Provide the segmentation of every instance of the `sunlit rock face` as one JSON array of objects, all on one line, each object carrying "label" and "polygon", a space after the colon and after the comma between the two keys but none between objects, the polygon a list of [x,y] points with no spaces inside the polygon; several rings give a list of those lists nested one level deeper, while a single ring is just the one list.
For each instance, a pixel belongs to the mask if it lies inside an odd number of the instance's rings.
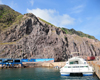
[{"label": "sunlit rock face", "polygon": [[11,25],[11,27],[5,30],[0,32],[0,57],[3,58],[54,58],[56,62],[57,61],[66,61],[71,56],[71,52],[80,52],[80,56],[84,57],[89,56],[100,56],[100,42],[98,40],[90,39],[85,37],[81,37],[77,35],[74,34],[72,35],[67,34],[59,28],[56,27],[48,24],[42,21],[34,15],[30,13],[24,15],[23,16],[19,23],[13,24],[15,25]]}]

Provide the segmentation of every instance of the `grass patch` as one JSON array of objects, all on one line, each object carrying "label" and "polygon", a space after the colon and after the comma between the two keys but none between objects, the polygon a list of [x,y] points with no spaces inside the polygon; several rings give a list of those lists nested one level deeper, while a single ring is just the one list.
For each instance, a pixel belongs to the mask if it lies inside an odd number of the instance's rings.
[{"label": "grass patch", "polygon": [[[22,20],[24,20],[27,19],[22,17],[24,16],[19,13],[15,11],[8,6],[4,5],[0,5],[0,31],[2,31],[12,27],[12,26],[16,24],[20,24]],[[77,31],[73,29],[59,28],[62,30],[67,34],[71,34],[69,35],[75,34],[82,37],[86,37],[91,39],[95,39],[95,37],[84,33],[80,31]],[[39,20],[47,24],[48,25],[49,25],[53,26],[57,28],[56,26],[40,18],[39,19]]]},{"label": "grass patch", "polygon": [[13,44],[16,44],[16,42],[8,42],[6,43],[0,43],[0,45],[6,45],[11,44],[9,45]]},{"label": "grass patch", "polygon": [[[69,29],[63,28],[58,27],[59,28],[65,32],[67,34],[71,34],[69,35],[75,34],[81,37],[86,37],[92,39],[97,39],[95,37],[84,33],[80,31],[77,31],[73,29]],[[57,27],[52,24],[40,18],[38,19],[49,25],[53,26],[57,28]]]},{"label": "grass patch", "polygon": [[6,29],[6,28],[11,26],[13,22],[15,22],[16,17],[20,15],[21,15],[21,14],[15,11],[8,6],[4,5],[0,5],[0,28],[1,30]]},{"label": "grass patch", "polygon": [[56,27],[56,26],[40,18],[38,19],[45,23],[52,26]]},{"label": "grass patch", "polygon": [[81,37],[86,37],[92,39],[97,39],[95,37],[84,33],[80,31],[75,31],[77,30],[72,29],[60,28],[62,30],[65,32],[67,33],[65,34],[71,34],[69,35],[75,34]]},{"label": "grass patch", "polygon": [[21,22],[23,15],[18,15],[20,16],[17,16],[13,24],[11,25],[19,24]]}]

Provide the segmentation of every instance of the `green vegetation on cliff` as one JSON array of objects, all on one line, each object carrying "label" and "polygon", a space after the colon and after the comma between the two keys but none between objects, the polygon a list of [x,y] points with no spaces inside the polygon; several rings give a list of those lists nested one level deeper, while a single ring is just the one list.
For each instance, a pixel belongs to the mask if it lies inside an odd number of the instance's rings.
[{"label": "green vegetation on cliff", "polygon": [[[62,28],[58,27],[66,33],[67,34],[71,34],[69,35],[75,34],[82,37],[87,37],[91,39],[95,39],[95,37],[84,33],[80,31],[75,31],[77,30],[71,29]],[[54,26],[54,25],[40,18],[39,19],[49,25]],[[56,27],[56,26],[55,25],[55,27]]]},{"label": "green vegetation on cliff", "polygon": [[53,26],[57,27],[56,26],[40,18],[38,19],[45,23],[49,25]]},{"label": "green vegetation on cliff", "polygon": [[[0,5],[0,30],[6,29],[7,28],[11,26],[11,25],[18,24],[21,22],[23,15],[22,15],[19,13],[15,11],[8,6],[4,5]],[[80,31],[77,31],[73,29],[59,28],[62,30],[67,34],[71,34],[69,35],[75,34],[82,37],[87,37],[91,39],[95,39],[95,37],[84,33]],[[39,19],[39,20],[47,24],[48,25],[50,25],[55,27],[57,27],[52,24],[40,18]]]},{"label": "green vegetation on cliff", "polygon": [[[69,35],[75,34],[82,37],[87,37],[91,39],[95,39],[95,37],[84,33],[80,31],[75,31],[77,30],[71,29],[62,28],[58,27],[66,33],[67,34],[71,34]],[[54,26],[54,25],[40,18],[38,19],[49,25]],[[56,26],[55,25],[55,27],[56,27]]]},{"label": "green vegetation on cliff", "polygon": [[10,25],[14,22],[15,22],[17,16],[21,15],[21,14],[15,11],[8,6],[4,5],[0,5],[0,28],[1,30],[5,28],[10,27]]},{"label": "green vegetation on cliff", "polygon": [[91,39],[95,39],[95,37],[84,33],[80,31],[75,31],[77,30],[72,29],[60,28],[65,32],[67,33],[65,34],[71,34],[69,35],[75,34],[82,37],[87,37]]}]

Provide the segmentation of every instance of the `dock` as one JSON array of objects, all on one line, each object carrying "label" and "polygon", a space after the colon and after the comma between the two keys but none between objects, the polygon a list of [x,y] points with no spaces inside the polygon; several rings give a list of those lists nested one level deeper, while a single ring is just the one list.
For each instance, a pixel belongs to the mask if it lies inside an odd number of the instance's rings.
[{"label": "dock", "polygon": [[87,61],[88,64],[93,67],[95,73],[98,77],[100,80],[100,61]]},{"label": "dock", "polygon": [[59,67],[62,67],[67,63],[65,62],[23,62],[23,64],[22,62],[23,66],[30,67],[57,67],[55,66]]}]

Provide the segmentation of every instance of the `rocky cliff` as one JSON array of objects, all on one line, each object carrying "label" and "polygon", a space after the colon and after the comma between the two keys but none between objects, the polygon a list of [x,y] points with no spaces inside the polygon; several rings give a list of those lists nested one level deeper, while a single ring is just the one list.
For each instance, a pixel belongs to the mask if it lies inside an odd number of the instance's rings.
[{"label": "rocky cliff", "polygon": [[56,62],[57,61],[64,61],[68,59],[70,56],[72,51],[73,52],[80,52],[80,56],[84,56],[82,57],[94,55],[95,56],[100,56],[100,42],[98,40],[94,39],[90,39],[86,37],[81,37],[75,34],[69,35],[71,34],[65,34],[67,33],[63,30],[59,28],[52,25],[46,23],[40,19],[35,16],[34,14],[28,13],[29,14],[22,15],[17,19],[16,17],[15,21],[10,26],[5,29],[1,30],[0,35],[0,58],[54,58]]}]

